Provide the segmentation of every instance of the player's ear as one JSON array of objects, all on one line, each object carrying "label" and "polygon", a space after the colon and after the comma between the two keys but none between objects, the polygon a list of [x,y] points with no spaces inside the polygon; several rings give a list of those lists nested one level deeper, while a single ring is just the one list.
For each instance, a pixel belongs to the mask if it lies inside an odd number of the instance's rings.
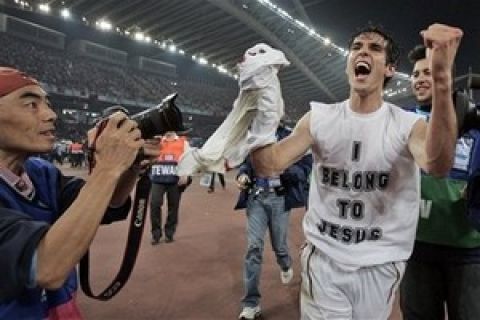
[{"label": "player's ear", "polygon": [[385,73],[385,77],[386,77],[390,78],[394,76],[396,71],[396,67],[392,64],[387,64],[386,72]]}]

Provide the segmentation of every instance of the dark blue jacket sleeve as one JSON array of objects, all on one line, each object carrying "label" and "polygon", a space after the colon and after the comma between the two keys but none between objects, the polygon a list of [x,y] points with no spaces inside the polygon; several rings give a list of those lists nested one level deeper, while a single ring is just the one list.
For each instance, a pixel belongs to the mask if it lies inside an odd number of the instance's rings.
[{"label": "dark blue jacket sleeve", "polygon": [[467,218],[476,230],[480,231],[480,169],[477,169],[472,175],[469,180],[467,190]]},{"label": "dark blue jacket sleeve", "polygon": [[298,161],[286,169],[281,176],[282,184],[286,189],[285,200],[285,209],[288,210],[295,208],[306,207],[308,202],[309,177],[311,172],[312,164],[312,154],[307,154]]},{"label": "dark blue jacket sleeve", "polygon": [[[254,171],[249,158],[247,156],[247,159],[240,165],[236,178],[243,174],[247,174],[251,181],[253,180],[254,175]],[[237,210],[246,208],[246,205],[248,197],[248,192],[249,188],[240,191],[239,197],[235,206],[234,209]]]},{"label": "dark blue jacket sleeve", "polygon": [[0,208],[0,303],[14,298],[22,293],[28,283],[33,255],[40,240],[47,231],[49,226],[46,222],[36,221],[24,214],[10,209]]},{"label": "dark blue jacket sleeve", "polygon": [[253,168],[251,164],[251,162],[249,158],[247,158],[240,166],[236,177],[238,178],[240,175],[245,174],[247,174],[251,179],[254,175]]},{"label": "dark blue jacket sleeve", "polygon": [[[468,132],[468,135],[474,138],[473,152],[471,152],[470,167],[469,174],[467,182],[467,209],[466,213],[467,217],[473,228],[480,231],[480,131],[476,129],[473,129]],[[451,169],[451,176],[455,178],[456,169]]]},{"label": "dark blue jacket sleeve", "polygon": [[[68,177],[61,175],[59,198],[59,207],[61,213],[65,212],[71,205],[77,197],[81,189],[85,184],[85,180],[75,177]],[[130,210],[131,204],[131,199],[129,198],[123,206],[116,208],[108,208],[104,215],[101,224],[109,224],[113,222],[122,220],[126,219]]]}]

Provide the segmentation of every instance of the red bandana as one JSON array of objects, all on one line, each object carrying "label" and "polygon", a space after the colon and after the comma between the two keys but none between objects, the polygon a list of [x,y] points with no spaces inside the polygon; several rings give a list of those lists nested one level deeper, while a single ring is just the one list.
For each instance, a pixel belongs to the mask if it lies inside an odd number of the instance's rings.
[{"label": "red bandana", "polygon": [[40,85],[37,80],[18,70],[12,68],[6,67],[0,67],[0,97],[7,95],[16,90],[23,87],[30,85]]}]

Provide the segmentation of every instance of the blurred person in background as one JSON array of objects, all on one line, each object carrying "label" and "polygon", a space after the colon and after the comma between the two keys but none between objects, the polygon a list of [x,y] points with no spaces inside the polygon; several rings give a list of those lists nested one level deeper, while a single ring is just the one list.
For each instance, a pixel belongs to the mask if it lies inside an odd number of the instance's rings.
[{"label": "blurred person in background", "polygon": [[[285,285],[289,284],[293,277],[292,259],[289,253],[288,244],[288,237],[289,219],[291,208],[307,207],[308,195],[308,182],[312,165],[312,154],[307,154],[278,175],[266,178],[257,176],[249,158],[240,167],[236,179],[241,192],[235,209],[246,209],[247,223],[247,250],[244,262],[244,280],[245,295],[242,300],[242,310],[238,318],[249,320],[259,316],[261,312],[260,301],[261,295],[259,289],[264,247],[265,232],[269,231],[273,250],[280,268],[280,280]],[[290,129],[281,124],[277,129],[276,134],[277,141],[283,139],[291,133]]]},{"label": "blurred person in background", "polygon": [[[188,176],[177,176],[177,165],[180,158],[189,149],[189,144],[185,136],[178,136],[174,131],[168,131],[161,139],[159,151],[159,155],[151,169],[150,175],[150,179],[152,183],[150,203],[151,235],[152,234],[151,245],[158,245],[164,233],[167,244],[173,242],[178,222],[178,216],[181,197],[183,192],[192,181],[192,178]],[[167,199],[167,215],[164,227],[162,232],[162,209],[165,195]]]}]

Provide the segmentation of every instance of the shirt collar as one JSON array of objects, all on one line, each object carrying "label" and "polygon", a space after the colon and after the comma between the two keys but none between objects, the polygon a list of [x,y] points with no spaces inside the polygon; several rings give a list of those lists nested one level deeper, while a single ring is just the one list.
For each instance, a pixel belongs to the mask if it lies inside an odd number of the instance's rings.
[{"label": "shirt collar", "polygon": [[4,167],[0,167],[0,178],[4,180],[14,190],[27,199],[30,200],[34,197],[35,190],[32,182],[25,171],[19,176],[14,173],[10,170]]}]

